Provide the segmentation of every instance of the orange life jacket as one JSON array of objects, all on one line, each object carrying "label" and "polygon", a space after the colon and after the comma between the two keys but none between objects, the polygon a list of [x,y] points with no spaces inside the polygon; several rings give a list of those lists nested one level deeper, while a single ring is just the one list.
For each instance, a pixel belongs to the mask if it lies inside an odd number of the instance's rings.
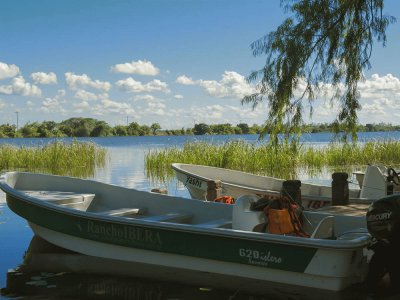
[{"label": "orange life jacket", "polygon": [[218,202],[228,204],[233,204],[235,203],[235,199],[231,196],[222,196],[220,197],[219,197],[215,199],[214,198],[214,202]]},{"label": "orange life jacket", "polygon": [[264,212],[267,217],[268,223],[266,227],[266,232],[274,234],[290,234],[305,237],[309,237],[309,235],[303,230],[301,221],[297,211],[299,207],[296,203],[290,203],[289,199],[283,197],[279,199],[273,201],[280,201],[280,208],[272,208],[269,206],[264,207]]}]

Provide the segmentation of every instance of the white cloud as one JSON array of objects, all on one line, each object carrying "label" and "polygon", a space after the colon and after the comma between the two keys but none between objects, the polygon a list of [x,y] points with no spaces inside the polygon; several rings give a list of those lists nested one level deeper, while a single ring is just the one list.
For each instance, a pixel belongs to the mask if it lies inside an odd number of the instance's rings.
[{"label": "white cloud", "polygon": [[79,99],[83,101],[91,101],[99,99],[97,98],[99,97],[95,94],[91,92],[90,92],[80,89],[75,93],[74,98]]},{"label": "white cloud", "polygon": [[35,84],[41,84],[45,85],[52,84],[56,84],[57,82],[57,78],[56,74],[52,72],[48,73],[40,72],[36,72],[31,74],[31,78]]},{"label": "white cloud", "polygon": [[254,92],[254,88],[250,85],[246,81],[245,77],[233,71],[225,71],[222,78],[219,82],[216,81],[200,80],[198,84],[202,87],[212,96],[220,98],[232,97],[235,98],[242,98],[246,95],[250,94]]},{"label": "white cloud", "polygon": [[168,116],[168,114],[166,110],[166,106],[164,100],[158,99],[153,97],[153,99],[147,99],[145,103],[145,107],[141,107],[138,111],[136,115],[140,114],[143,118],[147,116],[148,117],[152,115],[161,116]]},{"label": "white cloud", "polygon": [[151,101],[155,99],[155,97],[151,95],[138,95],[134,97],[134,101]]},{"label": "white cloud", "polygon": [[184,75],[180,75],[182,76],[177,77],[176,82],[184,85],[194,85],[195,83],[195,81],[191,78]]},{"label": "white cloud", "polygon": [[28,96],[37,97],[41,96],[42,92],[41,92],[40,88],[25,81],[25,80],[22,76],[18,76],[18,77],[13,78],[11,82],[11,85],[6,85],[0,86],[0,92],[1,94],[12,95],[17,95]]},{"label": "white cloud", "polygon": [[151,114],[160,115],[158,116],[163,116],[166,114],[165,109],[166,109],[166,105],[161,101],[154,101],[148,103],[148,107],[147,112]]},{"label": "white cloud", "polygon": [[[115,101],[108,98],[108,95],[104,94],[100,96],[101,100],[95,105],[90,105],[89,109],[94,115],[101,116],[107,116],[113,114],[124,115],[124,116],[135,113],[135,111],[131,104],[124,102]],[[76,105],[77,108],[81,108],[81,109],[85,108],[86,104],[87,103],[80,105]]]},{"label": "white cloud", "polygon": [[39,112],[48,113],[59,113],[64,114],[67,112],[62,105],[63,101],[64,101],[63,98],[66,94],[65,90],[61,89],[59,90],[58,90],[56,95],[52,98],[46,98],[46,99],[42,101],[41,105],[42,105],[38,110]]},{"label": "white cloud", "polygon": [[11,85],[2,85],[4,86],[0,86],[0,94],[10,95],[13,94],[13,89]]},{"label": "white cloud", "polygon": [[235,125],[240,122],[244,122],[250,124],[258,123],[262,123],[264,119],[268,112],[266,104],[262,103],[253,110],[251,107],[247,107],[239,105],[238,106],[232,105],[222,105],[218,104],[202,106],[192,106],[189,112],[182,112],[183,115],[192,119],[196,123],[216,124],[217,123],[229,123]]},{"label": "white cloud", "polygon": [[[400,79],[390,74],[382,76],[374,73],[370,78],[358,83],[358,90],[360,94],[360,98],[361,110],[357,112],[361,123],[374,123],[385,122],[398,123],[396,115],[400,109],[400,103],[398,100],[400,96]],[[311,120],[306,119],[306,122],[332,122],[337,116],[340,109],[338,101],[334,99],[332,103],[326,100],[333,96],[335,92],[331,84],[321,84],[321,92],[317,94],[314,103],[314,112]],[[344,84],[339,84],[339,90],[342,95],[345,91]],[[300,94],[300,90],[296,92],[296,96]],[[320,101],[325,98],[325,101]]]},{"label": "white cloud", "polygon": [[88,87],[101,90],[108,91],[111,89],[111,85],[109,82],[96,80],[92,80],[87,74],[77,75],[71,72],[67,72],[66,74],[65,72],[65,77],[68,87],[73,90],[78,90],[79,88],[83,88]]},{"label": "white cloud", "polygon": [[133,74],[146,75],[150,76],[154,76],[159,74],[159,69],[154,66],[150,61],[143,60],[137,60],[139,61],[135,61],[119,64],[117,64],[111,67],[111,71],[120,73]]},{"label": "white cloud", "polygon": [[6,102],[4,102],[1,98],[0,100],[0,109],[2,109],[6,107],[7,106]]},{"label": "white cloud", "polygon": [[19,67],[13,64],[10,65],[2,62],[0,62],[0,80],[17,76],[19,73],[20,72]]},{"label": "white cloud", "polygon": [[254,87],[246,82],[245,77],[236,72],[232,71],[225,71],[222,76],[221,81],[209,80],[194,80],[191,78],[184,75],[180,76],[176,79],[176,82],[185,85],[197,85],[201,87],[211,96],[219,98],[235,98],[240,99],[249,94],[254,93]]},{"label": "white cloud", "polygon": [[134,80],[132,77],[130,77],[123,80],[120,80],[116,82],[116,84],[120,90],[128,92],[133,92],[137,93],[142,92],[148,92],[159,91],[163,92],[168,93],[169,91],[167,83],[161,81],[157,79],[144,84],[142,82]]},{"label": "white cloud", "polygon": [[184,97],[182,95],[178,94],[173,96],[175,97],[173,98],[178,99],[183,99]]},{"label": "white cloud", "polygon": [[112,113],[122,114],[124,115],[131,114],[135,113],[135,111],[131,105],[127,103],[123,102],[119,102],[108,99],[104,99],[101,101],[101,105],[98,105],[94,108],[97,112],[97,114]]},{"label": "white cloud", "polygon": [[90,108],[90,106],[88,102],[86,101],[82,101],[82,102],[74,104],[73,103],[74,112],[77,113],[82,113],[89,110]]},{"label": "white cloud", "polygon": [[65,113],[66,111],[62,106],[60,102],[57,98],[46,98],[46,99],[42,101],[42,105],[40,109],[39,110],[40,112],[49,113]]}]

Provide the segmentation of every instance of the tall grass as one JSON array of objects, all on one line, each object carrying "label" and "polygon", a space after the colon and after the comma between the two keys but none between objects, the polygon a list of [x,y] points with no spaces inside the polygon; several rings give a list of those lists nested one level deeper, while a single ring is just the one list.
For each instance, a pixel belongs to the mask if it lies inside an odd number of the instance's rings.
[{"label": "tall grass", "polygon": [[314,176],[328,168],[333,171],[345,171],[349,172],[359,166],[370,164],[400,165],[400,142],[395,140],[379,141],[371,141],[357,144],[331,143],[325,146],[309,146],[290,143],[282,144],[277,147],[268,144],[258,145],[241,140],[233,140],[220,145],[210,144],[203,142],[188,142],[182,147],[173,147],[160,150],[150,150],[145,156],[145,166],[148,177],[163,181],[173,175],[170,165],[174,162],[205,165],[238,170],[261,175],[266,175],[289,179],[297,178],[300,170]]},{"label": "tall grass", "polygon": [[37,172],[42,172],[60,175],[67,175],[81,177],[90,177],[94,175],[96,167],[100,166],[104,166],[106,158],[106,150],[90,142],[81,142],[75,141],[68,143],[57,141],[44,146],[29,147],[23,146],[19,147],[7,144],[0,146],[0,170],[19,170]]}]

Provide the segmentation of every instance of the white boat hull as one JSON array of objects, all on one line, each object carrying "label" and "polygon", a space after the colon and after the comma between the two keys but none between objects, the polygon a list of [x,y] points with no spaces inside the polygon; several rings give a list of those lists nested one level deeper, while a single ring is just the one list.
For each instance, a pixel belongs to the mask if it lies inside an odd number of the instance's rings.
[{"label": "white boat hull", "polygon": [[[220,180],[222,185],[222,195],[228,195],[237,198],[243,195],[249,194],[279,196],[281,192],[284,180],[266,176],[261,176],[239,171],[200,165],[173,163],[172,166],[177,178],[188,190],[192,198],[202,200],[206,199],[208,184],[209,181]],[[369,203],[372,201],[388,195],[388,182],[386,181],[385,168],[371,165],[367,167],[366,173],[362,175],[362,182],[359,189],[349,189],[349,196],[350,202],[356,203],[363,202]],[[331,205],[332,193],[332,186],[308,183],[301,183],[301,196],[304,208],[318,208],[324,206]],[[400,192],[399,188],[395,185],[394,193]],[[357,172],[359,178],[361,172]]]},{"label": "white boat hull", "polygon": [[[351,262],[360,262],[359,258],[354,258],[353,250],[340,252],[335,251],[323,250],[319,250],[304,273],[299,273],[277,270],[266,272],[263,268],[241,265],[218,261],[144,250],[122,247],[74,237],[56,232],[34,224],[30,223],[30,226],[35,234],[58,246],[87,255],[105,258],[145,264],[170,268],[177,270],[211,273],[217,276],[214,280],[218,279],[218,273],[225,281],[227,276],[242,278],[243,286],[236,286],[237,289],[246,290],[249,280],[257,280],[265,282],[277,282],[281,284],[295,285],[326,290],[339,291],[351,285],[363,281],[366,271],[367,266],[365,263],[363,269],[357,269],[354,273],[352,270],[354,266]],[[328,259],[334,267],[330,269],[326,269],[326,262]],[[362,256],[362,251],[356,254]],[[217,287],[221,284],[216,282]]]},{"label": "white boat hull", "polygon": [[327,212],[304,212],[311,238],[255,232],[251,229],[263,220],[263,212],[250,210],[253,199],[249,197],[240,197],[234,205],[200,201],[151,193],[85,180],[66,177],[27,173],[7,173],[6,178],[0,181],[0,188],[7,193],[7,203],[11,210],[27,220],[34,233],[53,244],[82,254],[164,268],[171,268],[185,272],[206,272],[218,277],[240,278],[245,282],[270,282],[337,291],[362,280],[366,277],[367,262],[364,252],[370,238],[366,230],[365,216],[351,216],[341,215],[329,216],[332,222],[330,232],[335,234],[335,239],[319,237],[315,234],[321,224],[328,216]]}]

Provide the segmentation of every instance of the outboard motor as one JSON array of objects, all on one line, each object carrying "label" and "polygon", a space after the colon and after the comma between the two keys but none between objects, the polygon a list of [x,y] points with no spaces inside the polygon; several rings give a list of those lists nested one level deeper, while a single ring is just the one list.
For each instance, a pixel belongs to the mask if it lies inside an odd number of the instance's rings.
[{"label": "outboard motor", "polygon": [[367,227],[369,232],[372,236],[378,240],[386,240],[391,241],[395,239],[400,239],[400,195],[394,195],[382,198],[372,203],[369,208],[367,214]]},{"label": "outboard motor", "polygon": [[390,277],[392,287],[399,288],[400,282],[400,195],[398,194],[382,198],[372,203],[369,208],[367,214],[367,227],[369,232],[375,240],[375,244],[370,247],[375,252],[370,262],[370,268],[367,279],[368,286],[372,287],[376,287],[378,283],[387,272]]}]

